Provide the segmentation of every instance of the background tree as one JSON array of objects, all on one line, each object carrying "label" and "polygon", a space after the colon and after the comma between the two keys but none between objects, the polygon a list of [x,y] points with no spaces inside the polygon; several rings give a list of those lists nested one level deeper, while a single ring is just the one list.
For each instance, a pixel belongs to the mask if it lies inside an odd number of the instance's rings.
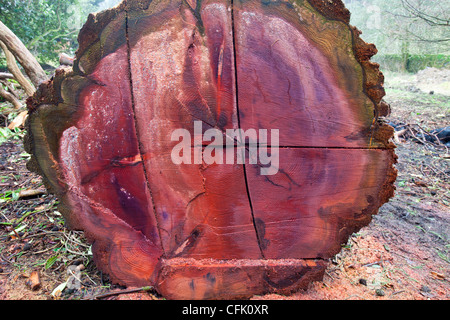
[{"label": "background tree", "polygon": [[[439,67],[448,64],[450,51],[450,8],[449,1],[434,0],[345,0],[346,5],[352,13],[352,24],[358,26],[363,32],[363,38],[367,41],[375,43],[380,52],[376,57],[380,63],[386,62],[386,67],[391,67],[394,61],[390,59],[384,60],[388,57],[396,57],[402,69],[410,71],[418,71],[415,69],[439,62]],[[422,65],[410,66],[412,58],[423,61]]]}]

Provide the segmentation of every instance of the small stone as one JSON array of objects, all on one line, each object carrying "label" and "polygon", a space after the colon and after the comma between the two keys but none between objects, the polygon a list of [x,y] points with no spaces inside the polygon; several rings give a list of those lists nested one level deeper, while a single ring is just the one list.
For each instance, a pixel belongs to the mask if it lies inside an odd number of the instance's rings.
[{"label": "small stone", "polygon": [[365,286],[367,286],[367,280],[362,278],[360,280],[359,278],[359,283]]},{"label": "small stone", "polygon": [[424,285],[423,284],[420,290],[423,292],[427,293],[431,292],[431,290],[428,286]]},{"label": "small stone", "polygon": [[381,289],[376,289],[376,291],[375,291],[377,296],[385,296],[385,294],[383,290]]}]

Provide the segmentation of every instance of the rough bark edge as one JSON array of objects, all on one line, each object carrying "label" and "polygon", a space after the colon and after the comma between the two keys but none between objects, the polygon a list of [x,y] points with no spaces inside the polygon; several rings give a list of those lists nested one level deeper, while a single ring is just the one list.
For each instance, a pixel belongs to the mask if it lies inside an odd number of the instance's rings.
[{"label": "rough bark edge", "polygon": [[[356,59],[361,65],[363,72],[364,89],[366,94],[374,105],[374,117],[372,138],[383,142],[391,155],[384,183],[381,188],[378,197],[378,202],[368,207],[367,221],[362,221],[361,225],[356,225],[355,228],[342,243],[346,242],[351,233],[355,232],[367,225],[372,221],[374,215],[376,215],[383,204],[387,203],[395,195],[395,189],[394,182],[396,181],[398,172],[395,167],[398,157],[394,151],[396,147],[392,139],[394,135],[394,128],[385,123],[382,117],[388,116],[390,112],[390,106],[382,99],[386,94],[384,87],[384,76],[380,69],[380,64],[371,61],[371,58],[379,52],[373,43],[367,43],[359,36],[363,33],[355,27],[350,25],[350,12],[345,6],[342,0],[308,0],[312,6],[326,17],[332,19],[329,15],[334,13],[336,17],[348,25],[352,34],[353,42],[353,51]],[[330,5],[326,7],[326,2]]]},{"label": "rough bark edge", "polygon": [[57,69],[54,76],[49,80],[42,83],[38,86],[34,95],[27,98],[26,103],[29,115],[25,123],[26,134],[25,134],[23,142],[25,151],[31,155],[31,157],[27,164],[27,169],[40,175],[43,179],[43,183],[49,192],[58,195],[60,194],[60,190],[56,190],[51,184],[38,163],[35,154],[35,150],[33,145],[34,141],[33,132],[31,129],[32,114],[43,104],[56,105],[61,101],[59,96],[57,98],[54,80],[55,77],[59,78],[61,73],[64,73],[64,70]]},{"label": "rough bark edge", "polygon": [[344,3],[340,0],[308,0],[309,3],[321,14],[329,19],[341,21],[348,25],[350,22],[350,11],[345,7]]},{"label": "rough bark edge", "polygon": [[341,21],[347,25],[352,34],[353,52],[356,59],[361,66],[363,71],[363,77],[364,81],[363,85],[364,91],[369,98],[373,102],[375,112],[374,117],[374,121],[372,125],[372,139],[375,139],[383,143],[387,149],[392,149],[396,147],[392,140],[394,133],[394,129],[378,119],[381,117],[387,116],[390,111],[390,106],[381,99],[385,96],[384,83],[384,76],[379,68],[379,64],[369,61],[378,51],[375,45],[371,43],[367,43],[359,36],[363,33],[355,27],[350,25],[350,12],[345,6],[342,0],[307,0],[312,7],[329,20]]},{"label": "rough bark edge", "polygon": [[355,223],[350,228],[344,227],[343,228],[339,238],[340,246],[336,246],[332,252],[332,256],[334,256],[341,251],[341,246],[346,244],[352,234],[357,232],[370,224],[374,217],[374,216],[378,214],[379,209],[393,197],[396,189],[394,183],[396,180],[398,171],[394,166],[397,162],[398,157],[395,153],[393,149],[387,149],[382,152],[389,152],[390,155],[386,173],[383,183],[379,190],[377,199],[361,212],[361,220],[355,220]]},{"label": "rough bark edge", "polygon": [[77,58],[81,57],[91,45],[100,40],[101,31],[121,12],[125,11],[127,1],[125,0],[116,6],[112,8],[96,13],[92,13],[88,15],[87,20],[80,30],[78,37],[78,42],[79,46],[75,54]]}]

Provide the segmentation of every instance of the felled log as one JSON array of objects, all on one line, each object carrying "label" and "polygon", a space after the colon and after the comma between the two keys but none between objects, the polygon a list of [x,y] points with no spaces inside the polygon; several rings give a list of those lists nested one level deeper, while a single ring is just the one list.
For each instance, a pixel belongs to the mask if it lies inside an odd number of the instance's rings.
[{"label": "felled log", "polygon": [[[200,299],[241,298],[270,292],[287,293],[307,287],[310,282],[321,279],[330,258],[337,254],[350,235],[369,223],[373,215],[393,194],[396,171],[393,166],[396,160],[391,140],[393,130],[378,119],[388,111],[381,99],[384,94],[382,73],[370,59],[377,49],[359,38],[360,32],[349,25],[349,13],[340,1],[273,1],[179,0],[154,2],[129,0],[111,9],[89,17],[79,36],[79,48],[72,68],[62,68],[27,101],[29,112],[26,148],[32,156],[28,168],[41,174],[48,189],[60,198],[60,208],[69,226],[84,231],[90,242],[97,266],[120,284],[141,287],[150,285],[168,299]],[[262,175],[263,162],[252,163],[247,156],[244,163],[196,162],[195,153],[210,147],[201,134],[215,128],[229,141],[228,130],[239,129],[249,132],[253,129],[279,130],[279,141],[269,140],[269,149],[277,151],[279,163],[275,174]],[[176,164],[170,154],[181,140],[172,141],[172,133],[184,128],[194,142],[192,163]],[[234,151],[243,145],[248,157],[253,144],[234,138],[228,148]],[[194,127],[197,120],[203,128],[199,136]]]}]

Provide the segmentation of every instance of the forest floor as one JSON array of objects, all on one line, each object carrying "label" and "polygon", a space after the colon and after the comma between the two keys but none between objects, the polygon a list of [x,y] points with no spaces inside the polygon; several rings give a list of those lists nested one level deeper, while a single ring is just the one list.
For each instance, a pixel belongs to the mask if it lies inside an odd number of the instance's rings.
[{"label": "forest floor", "polygon": [[[352,236],[339,254],[332,259],[323,280],[311,284],[308,290],[285,296],[273,294],[253,297],[253,299],[338,300],[353,299],[378,300],[446,300],[450,298],[450,187],[450,154],[446,147],[429,143],[421,144],[413,139],[415,134],[419,137],[419,132],[448,126],[450,122],[450,87],[449,70],[442,71],[429,69],[415,75],[386,74],[386,101],[391,105],[392,113],[387,119],[390,123],[407,125],[410,130],[397,142],[398,174],[395,197],[382,207],[371,223]],[[57,210],[58,199],[46,193],[39,176],[26,170],[26,165],[29,155],[24,152],[22,143],[23,131],[6,132],[5,126],[17,112],[6,115],[10,110],[6,102],[0,105],[0,300],[81,299],[160,299],[156,293],[146,292],[123,293],[125,288],[112,284],[107,276],[98,271],[93,263],[89,245],[80,231],[71,231],[65,228],[63,218]],[[81,282],[73,282],[75,276]],[[23,191],[32,191],[28,195]]]}]

